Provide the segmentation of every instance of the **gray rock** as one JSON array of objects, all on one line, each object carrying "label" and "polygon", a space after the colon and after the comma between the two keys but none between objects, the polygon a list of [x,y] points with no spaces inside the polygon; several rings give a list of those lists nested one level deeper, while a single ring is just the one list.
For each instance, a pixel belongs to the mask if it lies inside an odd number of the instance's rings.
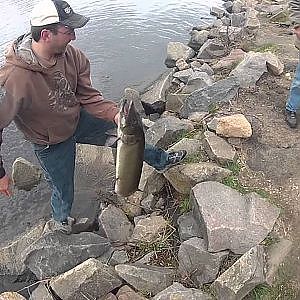
[{"label": "gray rock", "polygon": [[168,151],[178,151],[183,149],[187,151],[187,157],[198,153],[203,149],[202,141],[198,140],[200,139],[192,138],[183,138],[178,142],[168,149]]},{"label": "gray rock", "polygon": [[108,294],[103,298],[99,299],[102,300],[118,300],[116,296],[114,294],[110,293]]},{"label": "gray rock", "polygon": [[202,239],[195,237],[190,239],[183,242],[180,246],[178,254],[179,266],[179,271],[183,278],[187,278],[186,277],[190,278],[201,286],[202,284],[209,283],[215,280],[219,271],[222,262],[227,256],[229,252],[228,251],[224,251],[216,253],[211,253],[207,251],[206,242]]},{"label": "gray rock", "polygon": [[250,193],[243,196],[235,190],[218,182],[204,182],[196,185],[191,192],[191,198],[194,209],[194,215],[199,221],[202,226],[201,231],[205,234],[204,237],[208,244],[208,251],[213,252],[217,252],[223,250],[228,249],[237,254],[242,254],[265,239],[268,234],[272,229],[279,214],[279,209],[260,197],[255,193]]},{"label": "gray rock", "polygon": [[185,94],[189,94],[195,91],[208,86],[212,85],[213,81],[211,77],[205,72],[200,72],[196,71],[188,80],[188,81],[186,85],[182,90],[181,93]]},{"label": "gray rock", "polygon": [[188,46],[197,51],[198,51],[203,44],[208,40],[209,32],[210,31],[204,30],[199,31],[197,30],[192,30],[190,33],[191,37],[189,42],[188,45]]},{"label": "gray rock", "polygon": [[168,94],[166,97],[166,110],[174,112],[180,112],[181,109],[185,101],[189,94],[184,94],[181,93],[177,94]]},{"label": "gray rock", "polygon": [[199,59],[210,59],[223,57],[226,53],[226,51],[224,45],[220,40],[216,39],[209,39],[203,44],[199,50],[197,57]]},{"label": "gray rock", "polygon": [[227,141],[213,133],[208,131],[204,132],[205,139],[203,140],[203,144],[204,148],[210,159],[215,161],[222,165],[223,165],[229,162],[235,161],[236,157],[236,152],[235,150]]},{"label": "gray rock", "polygon": [[153,194],[149,194],[147,197],[142,200],[141,205],[143,209],[146,213],[151,213],[154,207],[157,200],[155,196]]},{"label": "gray rock", "polygon": [[154,300],[206,300],[212,300],[212,298],[208,295],[198,289],[192,288],[187,288],[185,287],[181,284],[177,282],[174,282],[173,285],[164,290],[156,295],[153,299]]},{"label": "gray rock", "polygon": [[143,196],[143,192],[141,191],[137,191],[131,195],[127,197],[120,197],[118,203],[120,205],[118,205],[122,210],[128,217],[130,220],[139,215],[142,213],[141,201]]},{"label": "gray rock", "polygon": [[114,266],[120,264],[125,264],[129,262],[129,258],[127,252],[124,250],[115,250],[113,253],[109,262],[109,265]]},{"label": "gray rock", "polygon": [[222,18],[224,16],[225,12],[222,8],[216,7],[211,7],[210,12],[210,13],[212,16],[216,16],[218,18]]},{"label": "gray rock", "polygon": [[129,286],[125,285],[126,286],[122,286],[117,293],[118,300],[145,300],[148,299],[144,297],[137,293],[132,289]]},{"label": "gray rock", "polygon": [[173,281],[175,273],[173,269],[154,266],[146,266],[138,264],[126,264],[120,265],[115,266],[115,269],[119,276],[121,277],[129,284],[137,290],[141,291],[155,295],[171,285]]},{"label": "gray rock", "polygon": [[195,64],[191,63],[191,67],[196,71],[204,72],[208,74],[209,76],[213,76],[214,74],[214,70],[206,63],[202,64],[201,66],[197,66],[196,61],[193,63]]},{"label": "gray rock", "polygon": [[24,255],[25,250],[32,244],[36,242],[42,235],[44,228],[46,222],[42,221],[32,228],[32,229],[17,237],[16,237],[14,241],[5,246],[0,249],[0,275],[21,275],[25,271],[26,267],[24,263],[25,258]]},{"label": "gray rock", "polygon": [[246,16],[246,20],[244,26],[246,28],[249,30],[256,30],[260,28],[260,22],[257,16],[258,14],[258,13],[255,9],[250,7],[250,8],[247,9]]},{"label": "gray rock", "polygon": [[84,233],[68,235],[58,232],[54,232],[43,236],[26,249],[24,256],[26,256],[25,265],[36,275],[38,279],[43,279],[54,276],[71,269],[75,266],[89,258],[94,257],[99,257],[110,248],[110,244],[107,239],[103,238],[96,234],[92,233]]},{"label": "gray rock", "polygon": [[99,217],[99,222],[104,230],[108,239],[112,242],[117,242],[124,243],[128,241],[132,233],[133,226],[123,211],[115,206],[110,204],[109,206],[102,211]]},{"label": "gray rock", "polygon": [[262,53],[258,53],[250,51],[246,54],[244,59],[230,74],[230,75],[235,76],[238,80],[241,87],[246,88],[255,86],[256,83],[262,75],[266,72],[267,72],[266,61],[265,55]]},{"label": "gray rock", "polygon": [[227,1],[223,3],[223,6],[226,10],[227,11],[230,13],[232,13],[233,3],[233,1]]},{"label": "gray rock", "polygon": [[167,148],[171,144],[175,142],[178,137],[190,131],[194,128],[191,122],[186,120],[181,120],[175,117],[166,117],[161,119],[160,119],[151,127],[147,131],[145,135],[146,143],[150,144],[155,145],[162,148]]},{"label": "gray rock", "polygon": [[228,102],[232,100],[237,94],[239,86],[239,81],[234,77],[230,77],[216,82],[211,85],[196,91],[189,95],[186,99],[184,104],[181,109],[180,113],[182,117],[187,118],[191,113],[196,112],[205,112],[209,111],[209,107],[213,104],[217,104],[223,102]]},{"label": "gray rock", "polygon": [[40,183],[42,176],[42,170],[38,167],[21,157],[18,157],[14,162],[12,166],[12,176],[13,184],[20,190],[22,190],[29,191],[35,187]]},{"label": "gray rock", "polygon": [[193,57],[194,57],[195,53],[193,49],[187,46],[180,42],[169,42],[167,46],[167,57],[165,61],[165,65],[170,68],[172,68],[176,66],[176,61],[179,59],[183,58],[185,61]]},{"label": "gray rock", "polygon": [[29,300],[53,300],[53,298],[52,296],[46,287],[47,286],[43,283],[40,283],[37,288],[33,291]]},{"label": "gray rock", "polygon": [[68,300],[72,300],[93,299],[102,297],[107,295],[109,292],[122,285],[122,280],[117,275],[114,268],[103,264],[94,258],[91,258],[76,266],[75,268],[56,277],[50,281],[50,285],[55,292],[61,299]]},{"label": "gray rock", "polygon": [[231,26],[238,27],[243,27],[245,23],[246,19],[246,13],[244,12],[240,12],[242,13],[234,13],[230,15],[231,21]]},{"label": "gray rock", "polygon": [[197,183],[205,181],[221,181],[232,173],[227,169],[220,167],[216,164],[208,162],[201,162],[199,163],[189,163],[175,166],[166,171],[164,175],[174,188],[179,192],[183,194],[189,194],[192,187],[196,185]]},{"label": "gray rock", "polygon": [[212,288],[216,291],[217,295],[217,299],[222,300],[238,300],[242,299],[253,289],[258,285],[265,282],[264,267],[264,251],[262,246],[257,246],[252,248],[246,253],[226,271],[220,275],[212,285]]},{"label": "gray rock", "polygon": [[194,237],[200,237],[204,236],[202,235],[200,227],[193,216],[192,212],[189,212],[189,213],[181,215],[177,220],[178,227],[178,231],[181,242],[182,242]]},{"label": "gray rock", "polygon": [[72,232],[73,234],[83,232],[90,232],[94,231],[96,227],[95,220],[91,220],[88,218],[81,218],[75,221],[77,222],[72,226]]}]

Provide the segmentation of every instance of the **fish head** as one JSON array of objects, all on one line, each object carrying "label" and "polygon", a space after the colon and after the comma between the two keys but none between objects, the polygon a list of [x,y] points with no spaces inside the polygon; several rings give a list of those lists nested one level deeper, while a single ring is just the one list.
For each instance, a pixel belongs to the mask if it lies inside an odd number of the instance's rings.
[{"label": "fish head", "polygon": [[119,123],[119,127],[122,131],[123,133],[128,134],[135,134],[137,129],[143,127],[142,122],[140,117],[138,113],[135,108],[133,101],[129,101],[129,105],[127,99],[124,99],[121,104],[120,113]]}]

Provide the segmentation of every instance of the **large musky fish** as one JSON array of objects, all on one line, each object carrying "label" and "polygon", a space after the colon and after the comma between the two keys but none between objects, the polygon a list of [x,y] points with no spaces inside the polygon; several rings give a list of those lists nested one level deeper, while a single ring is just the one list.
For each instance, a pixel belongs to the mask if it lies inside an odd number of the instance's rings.
[{"label": "large musky fish", "polygon": [[127,197],[134,193],[138,188],[142,170],[145,144],[145,139],[142,121],[134,106],[132,101],[128,104],[125,98],[121,104],[118,128],[117,157],[116,158],[116,177],[115,192],[120,196]]}]

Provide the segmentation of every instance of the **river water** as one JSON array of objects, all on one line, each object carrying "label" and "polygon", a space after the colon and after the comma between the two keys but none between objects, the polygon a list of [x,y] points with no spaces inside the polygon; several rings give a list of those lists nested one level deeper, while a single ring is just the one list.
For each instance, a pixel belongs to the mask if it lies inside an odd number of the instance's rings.
[{"label": "river water", "polygon": [[[90,59],[94,86],[101,90],[106,98],[118,101],[125,87],[129,86],[141,91],[158,77],[165,70],[164,61],[166,54],[166,48],[169,41],[180,41],[187,44],[189,37],[189,32],[193,26],[211,23],[213,18],[209,15],[210,6],[221,5],[221,0],[100,0],[70,0],[69,3],[74,10],[92,18],[86,26],[76,31],[77,40],[73,43],[82,49]],[[0,244],[6,242],[29,226],[41,217],[48,217],[50,212],[49,203],[50,194],[46,183],[42,182],[39,187],[30,192],[16,191],[14,197],[10,199],[0,196]],[[0,52],[2,53],[10,41],[29,30],[29,17],[31,9],[36,1],[28,0],[1,0],[0,9],[1,28],[0,43]],[[16,157],[21,156],[37,164],[29,144],[24,140],[12,124],[4,133],[4,141],[2,152],[6,168],[10,171],[10,166]],[[0,61],[4,60],[2,54]]]}]

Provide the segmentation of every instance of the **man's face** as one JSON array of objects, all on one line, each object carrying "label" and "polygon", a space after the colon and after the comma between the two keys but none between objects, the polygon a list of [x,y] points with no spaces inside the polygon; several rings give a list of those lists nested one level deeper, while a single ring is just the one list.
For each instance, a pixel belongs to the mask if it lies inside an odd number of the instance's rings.
[{"label": "man's face", "polygon": [[52,37],[51,46],[52,49],[54,54],[61,54],[65,52],[66,47],[71,41],[76,39],[76,37],[74,29],[67,26],[61,25],[59,25],[56,34],[52,33]]}]

